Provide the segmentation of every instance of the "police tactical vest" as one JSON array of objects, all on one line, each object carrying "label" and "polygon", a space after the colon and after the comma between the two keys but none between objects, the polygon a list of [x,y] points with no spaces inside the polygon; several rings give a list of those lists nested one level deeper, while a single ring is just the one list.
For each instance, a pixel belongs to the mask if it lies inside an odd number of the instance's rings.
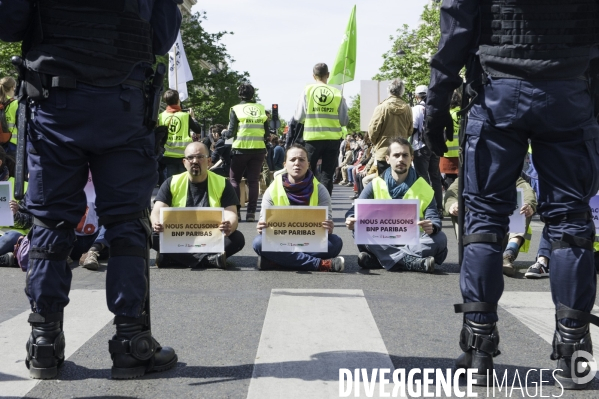
[{"label": "police tactical vest", "polygon": [[[434,197],[434,191],[430,186],[423,178],[419,177],[412,185],[401,199],[415,199],[420,201],[420,218],[423,219],[426,209],[429,205]],[[379,176],[372,180],[372,186],[374,195],[374,199],[393,199],[389,193],[386,182]]]},{"label": "police tactical vest", "polygon": [[[187,207],[187,197],[189,180],[188,171],[177,175],[173,175],[171,180],[170,189],[172,196],[172,207]],[[208,171],[208,195],[210,207],[220,207],[222,195],[225,187],[226,180],[225,178],[210,171]]]},{"label": "police tactical vest", "polygon": [[180,111],[174,113],[166,112],[166,111],[160,114],[158,122],[158,126],[167,126],[168,131],[168,135],[165,147],[164,157],[175,158],[183,158],[186,146],[193,141],[189,134],[189,113]]},{"label": "police tactical vest", "polygon": [[306,118],[304,124],[304,128],[303,137],[305,141],[318,140],[339,140],[342,136],[342,128],[339,121],[338,111],[341,104],[342,98],[341,92],[337,89],[323,83],[316,83],[306,87],[305,91],[306,101]]},{"label": "police tactical vest", "polygon": [[124,81],[136,65],[143,62],[151,65],[154,61],[151,24],[140,17],[138,0],[47,0],[35,2],[39,19],[34,19],[33,29],[29,38],[24,42],[23,47],[29,67],[36,71],[55,76],[67,76],[75,78],[79,81],[96,86],[114,86]]},{"label": "police tactical vest", "polygon": [[443,156],[447,158],[455,157],[459,157],[459,127],[458,116],[457,114],[460,109],[461,108],[457,107],[450,110],[450,113],[452,117],[453,122],[454,134],[454,139],[446,142],[448,150]]},{"label": "police tactical vest", "polygon": [[[271,185],[271,197],[275,206],[290,206],[290,203],[284,188],[282,179],[283,173],[275,176],[275,180]],[[310,197],[309,206],[318,206],[318,188],[319,182],[314,176],[313,181],[313,191]]]},{"label": "police tactical vest", "polygon": [[264,136],[265,132],[264,125],[267,119],[264,106],[256,103],[242,103],[231,108],[237,117],[239,121],[238,131],[232,146],[233,149],[265,149]]},{"label": "police tactical vest", "polygon": [[588,69],[590,48],[599,42],[599,5],[596,0],[481,0],[481,28],[479,40],[479,54],[482,66],[486,73],[492,76],[525,79],[569,79],[581,76]]}]

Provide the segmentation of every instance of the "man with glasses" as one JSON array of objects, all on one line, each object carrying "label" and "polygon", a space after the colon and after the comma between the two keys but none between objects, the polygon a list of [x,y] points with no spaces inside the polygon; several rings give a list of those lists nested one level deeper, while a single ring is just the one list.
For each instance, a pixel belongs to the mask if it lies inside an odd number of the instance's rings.
[{"label": "man with glasses", "polygon": [[[208,148],[202,142],[192,142],[185,147],[183,162],[186,172],[170,177],[162,184],[154,201],[154,205],[151,215],[152,228],[155,235],[163,231],[163,226],[160,220],[160,209],[167,207],[224,207],[224,216],[219,228],[225,235],[225,252],[215,254],[195,253],[158,254],[156,264],[160,267],[180,265],[193,268],[212,267],[226,269],[226,259],[238,252],[244,247],[245,241],[243,234],[237,230],[238,223],[237,210],[239,200],[232,186],[228,180],[210,171],[211,161]],[[158,246],[154,244],[154,249],[159,252]]]}]

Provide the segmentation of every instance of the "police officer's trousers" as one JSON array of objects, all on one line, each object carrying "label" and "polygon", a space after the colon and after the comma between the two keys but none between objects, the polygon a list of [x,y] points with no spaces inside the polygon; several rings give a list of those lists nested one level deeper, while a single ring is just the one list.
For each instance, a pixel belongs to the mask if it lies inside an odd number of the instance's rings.
[{"label": "police officer's trousers", "polygon": [[[65,223],[54,228],[34,226],[31,247],[34,252],[51,255],[30,260],[26,289],[33,311],[42,314],[61,312],[67,304],[71,281],[71,271],[64,260],[75,239],[73,227],[78,223],[86,209],[86,197],[83,190],[88,178],[88,167],[91,171],[96,193],[96,207],[99,217],[132,214],[149,208],[152,191],[157,182],[156,162],[154,156],[154,138],[143,124],[144,102],[141,89],[124,85],[102,88],[77,83],[77,89],[50,88],[50,97],[33,106],[29,128],[28,157],[29,181],[26,203],[29,210],[37,217],[55,224]],[[122,255],[110,257],[106,278],[108,307],[116,316],[139,317],[147,294],[146,260],[143,256]],[[106,236],[112,251],[115,247],[147,250],[149,227],[142,219],[132,219],[107,226]]]},{"label": "police officer's trousers", "polygon": [[[464,169],[465,181],[464,195],[466,208],[465,234],[484,239],[465,246],[460,281],[464,301],[497,304],[503,292],[502,258],[501,243],[508,230],[509,216],[516,208],[515,183],[521,171],[530,138],[536,168],[539,175],[539,214],[552,222],[545,224],[544,235],[552,243],[562,241],[563,233],[586,240],[593,240],[595,229],[592,221],[586,215],[589,211],[589,199],[596,194],[599,187],[599,127],[593,115],[591,100],[586,81],[581,79],[557,81],[531,81],[491,78],[479,91],[479,98],[471,110],[466,131],[466,157]],[[553,249],[551,256],[550,275],[553,300],[556,306],[560,303],[574,309],[589,312],[594,304],[596,288],[596,280],[592,250],[573,245],[566,248]],[[466,313],[466,318],[479,323],[497,322],[497,313],[474,313]],[[495,234],[496,241],[486,239],[478,234]],[[566,319],[566,325],[574,327],[581,322]]]}]

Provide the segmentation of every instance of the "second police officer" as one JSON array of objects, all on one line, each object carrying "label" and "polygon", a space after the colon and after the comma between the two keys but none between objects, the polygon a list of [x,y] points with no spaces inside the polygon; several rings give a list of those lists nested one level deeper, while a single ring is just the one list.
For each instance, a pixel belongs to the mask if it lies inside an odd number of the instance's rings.
[{"label": "second police officer", "polygon": [[503,291],[501,243],[508,230],[509,216],[516,207],[515,182],[522,169],[522,162],[530,139],[539,175],[539,212],[545,225],[542,235],[552,243],[551,289],[557,315],[551,359],[557,360],[556,379],[567,389],[583,389],[590,379],[577,371],[583,358],[572,359],[574,352],[580,350],[592,353],[589,323],[597,324],[598,319],[590,314],[595,301],[596,277],[593,262],[593,242],[595,231],[588,201],[599,189],[599,127],[595,118],[587,80],[592,59],[597,55],[599,8],[597,0],[558,1],[510,0],[445,0],[441,8],[441,38],[438,52],[431,61],[431,80],[427,102],[428,136],[434,151],[440,156],[447,150],[442,129],[448,119],[452,92],[462,83],[460,68],[467,66],[466,78],[473,98],[465,134],[464,195],[467,212],[465,218],[464,252],[460,280],[464,303],[456,306],[456,311],[465,313],[459,345],[464,352],[456,362],[456,368],[476,368],[478,384],[485,385],[487,372],[493,370],[493,357],[498,355],[497,305]]}]

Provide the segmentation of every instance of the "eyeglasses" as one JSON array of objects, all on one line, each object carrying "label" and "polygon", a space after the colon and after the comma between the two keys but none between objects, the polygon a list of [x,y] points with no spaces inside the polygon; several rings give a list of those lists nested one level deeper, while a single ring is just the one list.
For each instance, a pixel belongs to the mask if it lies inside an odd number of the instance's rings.
[{"label": "eyeglasses", "polygon": [[198,160],[199,160],[211,157],[208,155],[191,155],[183,158],[190,162],[191,162],[197,159]]}]

